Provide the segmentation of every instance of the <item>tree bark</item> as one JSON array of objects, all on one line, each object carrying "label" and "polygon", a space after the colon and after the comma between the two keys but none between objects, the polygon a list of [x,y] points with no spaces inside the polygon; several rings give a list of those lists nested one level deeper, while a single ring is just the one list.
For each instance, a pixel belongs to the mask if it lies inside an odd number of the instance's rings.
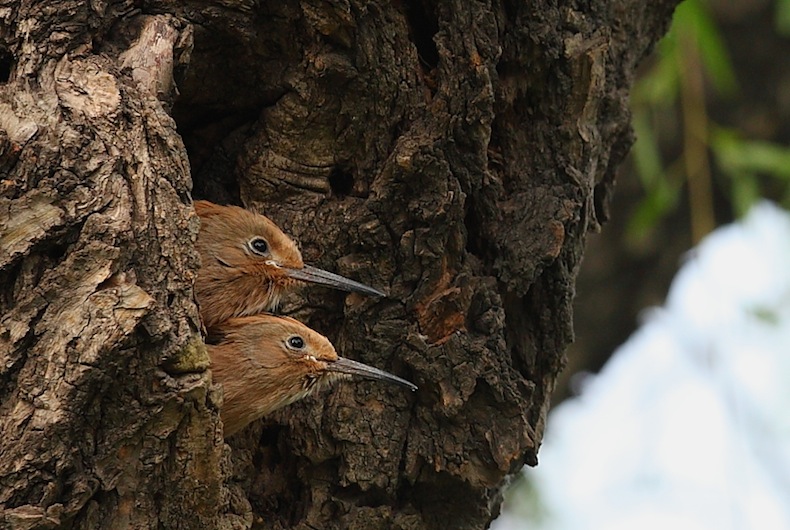
[{"label": "tree bark", "polygon": [[[675,2],[595,1],[560,7],[550,2],[319,2],[22,2],[0,1],[0,303],[0,505],[3,525],[12,528],[483,528],[498,512],[504,482],[525,463],[535,465],[550,394],[572,336],[571,301],[586,232],[604,221],[615,170],[631,144],[627,97],[637,64],[666,29]],[[224,445],[218,413],[222,395],[212,386],[191,287],[198,264],[194,243],[198,222],[190,206],[193,177],[195,197],[245,204],[269,215],[300,242],[306,261],[388,291],[388,299],[378,300],[308,288],[288,300],[283,310],[330,337],[341,354],[409,378],[421,387],[414,395],[373,382],[346,383],[253,424]]]}]

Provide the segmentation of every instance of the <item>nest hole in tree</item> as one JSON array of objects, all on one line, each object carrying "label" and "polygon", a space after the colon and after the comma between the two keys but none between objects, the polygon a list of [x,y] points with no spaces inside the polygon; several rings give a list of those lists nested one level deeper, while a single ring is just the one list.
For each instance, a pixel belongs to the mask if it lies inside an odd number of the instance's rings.
[{"label": "nest hole in tree", "polygon": [[426,0],[412,0],[404,3],[405,11],[409,26],[409,34],[417,50],[421,62],[424,68],[428,71],[433,70],[438,65],[439,59],[439,52],[433,39],[439,29],[437,18],[428,4]]},{"label": "nest hole in tree", "polygon": [[7,83],[10,79],[14,64],[14,57],[12,53],[7,49],[3,47],[0,47],[0,83]]},{"label": "nest hole in tree", "polygon": [[350,171],[341,167],[336,166],[332,170],[328,178],[331,190],[334,195],[342,196],[346,196],[350,194],[354,185],[354,178]]}]

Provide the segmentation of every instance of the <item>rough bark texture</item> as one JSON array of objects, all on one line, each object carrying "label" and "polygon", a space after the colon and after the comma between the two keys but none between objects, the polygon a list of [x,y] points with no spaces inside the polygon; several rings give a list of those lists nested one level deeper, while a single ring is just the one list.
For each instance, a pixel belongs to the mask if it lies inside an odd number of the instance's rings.
[{"label": "rough bark texture", "polygon": [[[548,2],[321,2],[17,2],[0,0],[0,303],[0,504],[4,526],[24,528],[483,528],[498,512],[502,484],[524,463],[535,464],[550,394],[572,334],[570,305],[586,232],[603,221],[615,169],[631,143],[626,99],[635,67],[665,30],[675,2],[597,1],[561,6]],[[293,406],[223,442],[191,288],[197,264],[193,243],[198,223],[190,208],[190,162],[197,197],[244,204],[263,211],[299,240],[307,261],[383,289],[391,295],[382,301],[310,288],[289,300],[284,309],[331,338],[341,354],[410,378],[421,387],[415,395],[370,382],[348,384]]]},{"label": "rough bark texture", "polygon": [[[143,51],[108,38],[105,53],[94,39],[115,21],[114,37],[123,41],[121,29],[157,27],[158,43],[172,59],[178,35],[184,34],[185,26],[171,17],[120,21],[108,11],[100,13],[74,2],[17,3],[3,13],[2,39],[14,60],[10,78],[0,89],[0,147],[2,172],[0,206],[0,392],[0,490],[1,524],[13,528],[156,528],[161,520],[168,528],[213,526],[221,492],[222,436],[206,370],[208,362],[191,290],[198,262],[193,243],[199,223],[191,207],[189,165],[184,147],[152,84],[139,80],[136,67],[152,57],[153,42]],[[163,69],[170,75],[172,60]]]}]

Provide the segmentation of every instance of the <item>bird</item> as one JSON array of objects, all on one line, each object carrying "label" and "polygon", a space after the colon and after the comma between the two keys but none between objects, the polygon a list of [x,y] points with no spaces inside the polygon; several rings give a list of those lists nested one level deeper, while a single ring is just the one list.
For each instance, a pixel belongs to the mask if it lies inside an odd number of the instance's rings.
[{"label": "bird", "polygon": [[331,342],[324,336],[293,318],[268,314],[260,314],[251,316],[231,318],[216,328],[216,344],[206,344],[210,358],[213,381],[222,384],[224,397],[220,412],[226,439],[253,421],[314,393],[339,380],[356,376],[401,385],[413,391],[418,387],[406,380],[368,365],[338,356]]},{"label": "bird", "polygon": [[305,264],[296,243],[265,216],[240,207],[218,205],[202,199],[193,203],[201,225],[196,244],[202,262],[195,284],[195,293],[203,323],[208,329],[232,317],[246,316],[276,310],[284,293],[303,282],[310,282],[350,292],[356,292],[379,297],[386,296],[383,292],[336,274]]}]

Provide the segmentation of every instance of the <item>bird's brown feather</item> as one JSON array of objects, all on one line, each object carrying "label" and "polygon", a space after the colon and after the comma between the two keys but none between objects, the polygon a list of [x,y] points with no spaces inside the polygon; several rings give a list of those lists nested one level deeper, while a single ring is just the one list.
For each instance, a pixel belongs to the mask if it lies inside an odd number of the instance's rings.
[{"label": "bird's brown feather", "polygon": [[[196,246],[202,262],[195,286],[195,293],[204,323],[208,329],[231,317],[249,315],[275,309],[284,291],[299,282],[288,277],[284,268],[300,268],[304,265],[298,248],[294,242],[266,217],[235,206],[221,206],[205,201],[195,201],[195,208],[201,220],[201,227]],[[269,246],[268,256],[260,256],[250,250],[248,242],[257,237],[263,238]]]},{"label": "bird's brown feather", "polygon": [[[337,379],[337,375],[326,371],[326,364],[338,359],[335,349],[326,337],[291,318],[264,314],[247,317],[233,318],[216,327],[216,336],[220,338],[220,344],[207,346],[211,358],[213,379],[223,385],[224,399],[221,414],[225,429],[225,436],[230,436],[251,422],[278,409],[304,397]],[[305,347],[297,352],[285,346],[288,338],[297,335],[303,339]]]}]

